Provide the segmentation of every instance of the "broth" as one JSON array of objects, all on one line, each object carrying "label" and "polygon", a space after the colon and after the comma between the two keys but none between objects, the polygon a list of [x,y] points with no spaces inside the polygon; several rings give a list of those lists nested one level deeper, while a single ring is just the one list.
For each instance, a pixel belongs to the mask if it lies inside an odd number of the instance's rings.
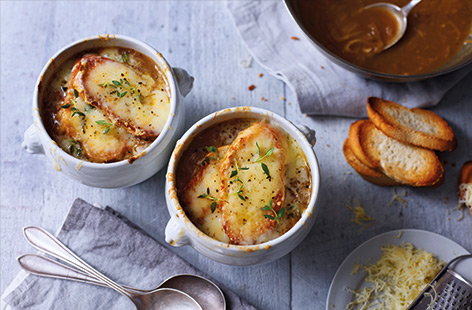
[{"label": "broth", "polygon": [[[382,51],[383,46],[387,45],[389,34],[395,30],[395,21],[385,13],[371,9],[363,9],[368,5],[380,2],[376,0],[318,0],[314,1],[302,0],[293,0],[296,13],[304,27],[317,41],[331,52],[356,65],[376,72],[403,75],[413,75],[429,73],[442,67],[459,52],[471,30],[472,22],[472,0],[425,0],[418,4],[409,14],[407,29],[402,39],[389,49]],[[393,0],[387,1],[401,7],[407,4],[409,0]]]}]

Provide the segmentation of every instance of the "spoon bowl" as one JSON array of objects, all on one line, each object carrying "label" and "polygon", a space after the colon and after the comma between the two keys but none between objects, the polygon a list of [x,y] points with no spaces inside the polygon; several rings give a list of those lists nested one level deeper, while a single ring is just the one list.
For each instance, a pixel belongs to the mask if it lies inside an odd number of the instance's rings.
[{"label": "spoon bowl", "polygon": [[383,51],[391,47],[397,43],[404,35],[406,31],[407,27],[407,17],[410,12],[416,5],[423,0],[411,0],[406,6],[400,7],[391,3],[387,3],[383,2],[375,3],[367,6],[363,9],[370,9],[372,8],[383,9],[387,11],[395,18],[398,25],[398,29],[395,35],[388,44],[385,45]]}]

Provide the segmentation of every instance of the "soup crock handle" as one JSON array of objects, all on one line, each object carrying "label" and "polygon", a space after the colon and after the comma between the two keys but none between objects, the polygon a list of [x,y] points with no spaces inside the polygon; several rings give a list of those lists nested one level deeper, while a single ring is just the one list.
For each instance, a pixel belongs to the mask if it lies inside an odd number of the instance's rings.
[{"label": "soup crock handle", "polygon": [[310,144],[314,147],[316,143],[316,131],[304,125],[299,125],[297,126],[296,126],[303,134],[307,139]]},{"label": "soup crock handle", "polygon": [[190,243],[190,241],[187,236],[184,229],[181,224],[175,216],[171,216],[171,217],[165,229],[165,241],[169,244],[175,247],[179,247],[183,246],[191,244]]},{"label": "soup crock handle", "polygon": [[44,150],[42,145],[40,141],[39,134],[38,130],[34,124],[33,124],[25,131],[24,136],[24,138],[22,143],[22,147],[26,150],[26,152],[33,154],[44,154]]},{"label": "soup crock handle", "polygon": [[193,77],[185,70],[181,68],[175,67],[172,68],[172,69],[176,78],[179,88],[181,95],[185,97],[191,90],[193,87],[194,77]]}]

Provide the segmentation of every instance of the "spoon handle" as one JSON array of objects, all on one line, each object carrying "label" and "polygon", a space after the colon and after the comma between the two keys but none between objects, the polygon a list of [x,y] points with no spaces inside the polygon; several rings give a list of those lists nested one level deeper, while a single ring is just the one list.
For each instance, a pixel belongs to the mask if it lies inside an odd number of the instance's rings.
[{"label": "spoon handle", "polygon": [[[45,277],[69,280],[77,281],[104,287],[108,287],[109,286],[94,277],[74,267],[69,266],[43,256],[34,254],[26,254],[16,258],[22,268],[29,273]],[[143,290],[123,285],[122,285],[125,289],[140,293],[146,293],[151,292],[148,290]]]},{"label": "spoon handle", "polygon": [[423,0],[413,0],[411,1],[403,7],[401,9],[405,15],[408,15],[411,10],[418,4]]},{"label": "spoon handle", "polygon": [[84,261],[68,248],[54,236],[43,229],[35,226],[29,226],[22,229],[26,240],[36,249],[66,262],[93,276],[115,290],[133,300],[134,294],[96,270]]}]

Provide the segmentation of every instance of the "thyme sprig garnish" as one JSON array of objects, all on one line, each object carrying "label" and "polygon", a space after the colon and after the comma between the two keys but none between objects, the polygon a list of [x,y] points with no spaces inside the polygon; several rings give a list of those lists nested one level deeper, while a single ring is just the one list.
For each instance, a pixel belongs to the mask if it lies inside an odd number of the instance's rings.
[{"label": "thyme sprig garnish", "polygon": [[238,176],[239,171],[244,170],[249,170],[249,168],[247,167],[239,167],[238,163],[237,162],[236,160],[235,162],[235,170],[232,171],[230,175],[230,178],[232,178],[236,176],[237,174]]},{"label": "thyme sprig garnish", "polygon": [[218,151],[218,149],[214,146],[207,146],[206,149],[209,153],[210,152],[217,153]]},{"label": "thyme sprig garnish", "polygon": [[70,109],[72,110],[70,111],[74,111],[73,112],[71,117],[75,117],[73,116],[78,115],[84,119],[85,119],[86,115],[82,112],[76,108],[74,107]]},{"label": "thyme sprig garnish", "polygon": [[129,54],[127,52],[123,52],[123,54],[121,56],[123,62],[128,64],[129,62]]},{"label": "thyme sprig garnish", "polygon": [[259,158],[254,162],[259,162],[261,163],[261,167],[264,173],[270,181],[271,181],[271,177],[270,172],[268,167],[265,163],[261,162],[268,157],[273,154],[274,150],[275,150],[274,147],[270,148],[264,155],[261,155],[261,149],[258,143],[256,141],[256,145],[258,152]]},{"label": "thyme sprig garnish", "polygon": [[113,124],[104,120],[99,120],[95,122],[97,123],[97,124],[101,126],[105,126],[105,128],[103,132],[103,134],[107,134],[110,130],[113,125]]},{"label": "thyme sprig garnish", "polygon": [[246,201],[246,197],[243,196],[243,185],[242,185],[236,194],[241,200]]},{"label": "thyme sprig garnish", "polygon": [[206,193],[200,194],[197,198],[207,199],[211,201],[210,208],[210,209],[212,213],[215,211],[218,204],[218,201],[225,201],[225,200],[217,198],[210,194],[210,190],[208,187]]},{"label": "thyme sprig garnish", "polygon": [[109,93],[112,94],[116,94],[118,98],[122,98],[123,97],[127,94],[134,95],[135,93],[139,93],[138,96],[138,100],[139,100],[141,104],[143,100],[142,94],[141,96],[140,90],[130,84],[128,80],[125,78],[121,78],[118,80],[112,80],[111,83],[105,82],[107,83],[97,84],[101,87],[105,88],[109,87],[114,88],[116,89]]},{"label": "thyme sprig garnish", "polygon": [[261,150],[259,145],[256,141],[256,146],[258,150],[258,153],[259,157],[256,161],[256,162],[260,162],[269,156],[274,152],[274,147],[270,148],[265,154],[261,156]]},{"label": "thyme sprig garnish", "polygon": [[272,215],[268,214],[264,214],[264,217],[271,220],[276,220],[278,223],[282,217],[283,217],[286,211],[285,207],[283,207],[278,211],[274,210],[273,207],[273,203],[272,199],[271,199],[268,204],[261,208],[261,210],[266,211],[270,211],[273,213]]},{"label": "thyme sprig garnish", "polygon": [[60,107],[66,109],[68,108],[72,105],[69,104],[65,104]]},{"label": "thyme sprig garnish", "polygon": [[77,157],[80,157],[82,153],[82,150],[79,142],[75,140],[70,140],[70,143],[68,149],[70,154],[71,154]]}]

